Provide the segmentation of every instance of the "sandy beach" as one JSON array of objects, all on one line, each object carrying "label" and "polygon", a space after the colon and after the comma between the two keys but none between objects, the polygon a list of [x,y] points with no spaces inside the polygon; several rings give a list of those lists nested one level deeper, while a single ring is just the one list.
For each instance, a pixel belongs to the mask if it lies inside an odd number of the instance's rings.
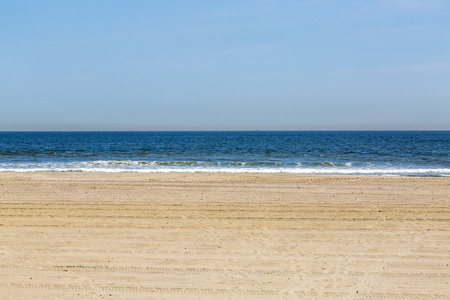
[{"label": "sandy beach", "polygon": [[450,299],[450,178],[261,174],[165,173],[0,173],[0,299],[11,299],[294,299]]}]

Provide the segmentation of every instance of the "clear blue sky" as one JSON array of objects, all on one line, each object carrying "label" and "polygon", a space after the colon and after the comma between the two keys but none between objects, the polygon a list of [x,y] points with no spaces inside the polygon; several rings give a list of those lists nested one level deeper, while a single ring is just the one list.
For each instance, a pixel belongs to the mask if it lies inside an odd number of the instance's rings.
[{"label": "clear blue sky", "polygon": [[81,1],[21,1],[0,1],[0,130],[315,130],[338,129],[450,129],[450,1],[428,0],[383,0],[211,1],[132,1],[97,0]]}]

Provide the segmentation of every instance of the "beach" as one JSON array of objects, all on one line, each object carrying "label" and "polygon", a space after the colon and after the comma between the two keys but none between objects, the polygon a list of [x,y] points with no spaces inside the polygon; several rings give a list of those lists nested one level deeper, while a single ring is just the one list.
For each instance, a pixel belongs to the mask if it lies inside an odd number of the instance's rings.
[{"label": "beach", "polygon": [[100,173],[70,172],[0,172],[0,299],[13,299],[232,299],[450,299],[450,177],[425,177],[232,173]]}]

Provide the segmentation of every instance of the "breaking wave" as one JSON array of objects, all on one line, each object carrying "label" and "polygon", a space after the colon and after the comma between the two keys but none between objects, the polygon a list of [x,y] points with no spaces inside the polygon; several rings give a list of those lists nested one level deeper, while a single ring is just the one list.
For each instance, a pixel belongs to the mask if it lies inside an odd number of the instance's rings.
[{"label": "breaking wave", "polygon": [[450,176],[450,168],[413,168],[375,167],[371,164],[367,164],[363,166],[353,166],[359,164],[345,163],[321,162],[307,162],[283,164],[279,162],[220,162],[198,161],[139,161],[125,160],[121,161],[113,160],[107,161],[64,162],[0,164],[0,172],[113,172],[132,172],[149,173],[156,172],[160,173],[177,172],[189,173],[200,172],[227,173],[279,173],[302,174],[344,174],[389,175],[432,176]]}]

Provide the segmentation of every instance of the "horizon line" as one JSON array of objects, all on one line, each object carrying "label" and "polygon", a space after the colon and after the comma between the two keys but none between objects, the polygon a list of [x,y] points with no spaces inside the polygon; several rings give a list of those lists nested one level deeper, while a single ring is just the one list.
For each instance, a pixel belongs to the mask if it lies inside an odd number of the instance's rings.
[{"label": "horizon line", "polygon": [[322,132],[326,131],[345,132],[357,131],[361,132],[366,131],[450,131],[450,129],[255,129],[251,130],[247,129],[229,130],[210,130],[204,129],[206,130],[0,130],[0,132],[65,132]]}]

